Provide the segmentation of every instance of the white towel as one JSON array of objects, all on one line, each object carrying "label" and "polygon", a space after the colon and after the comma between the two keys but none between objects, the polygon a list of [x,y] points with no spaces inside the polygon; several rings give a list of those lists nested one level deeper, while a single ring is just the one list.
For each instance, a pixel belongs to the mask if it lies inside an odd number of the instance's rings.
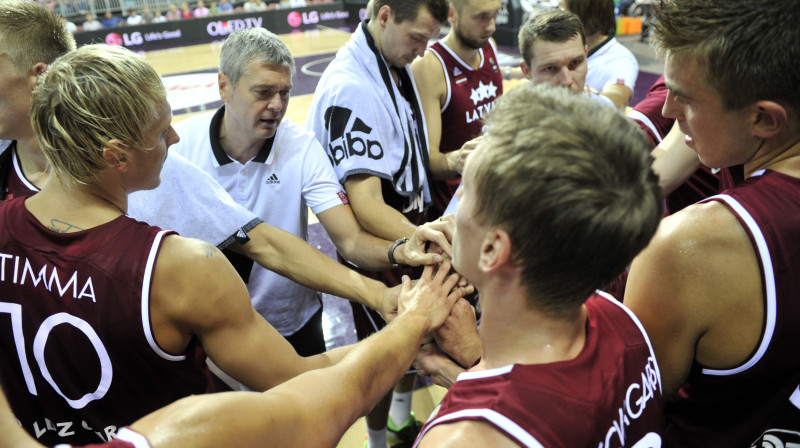
[{"label": "white towel", "polygon": [[231,244],[237,235],[245,239],[245,233],[262,221],[253,213],[236,203],[224,189],[209,175],[191,163],[175,151],[170,151],[161,172],[161,184],[155,189],[135,192],[129,195],[128,204],[128,216],[137,220],[166,229],[177,231],[181,236],[200,239],[211,243],[222,249]]},{"label": "white towel", "polygon": [[365,173],[391,181],[396,192],[404,196],[411,196],[423,191],[425,204],[431,201],[427,183],[428,157],[426,126],[414,80],[408,65],[397,72],[402,84],[413,93],[406,102],[392,78],[389,67],[366,30],[366,21],[357,28],[351,38],[338,52],[336,57],[323,74],[317,86],[306,126],[315,135],[327,152],[342,184],[350,175]]}]

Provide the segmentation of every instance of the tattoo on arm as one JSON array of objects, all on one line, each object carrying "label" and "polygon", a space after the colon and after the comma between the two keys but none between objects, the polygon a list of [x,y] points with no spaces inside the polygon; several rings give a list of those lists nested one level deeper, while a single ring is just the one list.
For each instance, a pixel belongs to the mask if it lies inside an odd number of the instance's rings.
[{"label": "tattoo on arm", "polygon": [[48,227],[49,229],[59,233],[66,233],[72,231],[80,231],[85,229],[76,226],[60,220],[56,219],[51,219],[50,224]]},{"label": "tattoo on arm", "polygon": [[205,242],[202,245],[206,258],[212,258],[216,251],[216,247],[209,243]]}]

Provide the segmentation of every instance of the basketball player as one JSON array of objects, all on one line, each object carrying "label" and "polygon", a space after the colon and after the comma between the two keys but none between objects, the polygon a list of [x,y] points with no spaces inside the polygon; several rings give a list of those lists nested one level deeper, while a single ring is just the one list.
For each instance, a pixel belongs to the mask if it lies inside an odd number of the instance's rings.
[{"label": "basketball player", "polygon": [[[170,448],[174,447],[213,448],[232,445],[238,448],[261,447],[266,443],[271,447],[334,447],[353,422],[362,415],[398,380],[410,363],[423,335],[437,326],[446,318],[449,306],[460,296],[458,292],[448,293],[455,284],[456,276],[445,278],[449,262],[433,276],[431,267],[426,269],[421,278],[412,289],[407,277],[399,298],[399,316],[374,336],[358,344],[337,365],[307,372],[261,394],[252,392],[232,392],[188,397],[153,412],[120,431],[115,439],[93,448]],[[41,444],[19,427],[0,388],[0,448],[42,448]]]},{"label": "basketball player", "polygon": [[764,445],[781,446],[796,443],[800,429],[800,419],[778,424],[784,413],[797,415],[799,401],[800,355],[795,344],[800,340],[800,303],[797,299],[800,275],[800,103],[797,66],[800,12],[792,0],[761,3],[737,0],[722,3],[710,0],[680,0],[664,2],[654,38],[665,61],[667,94],[663,115],[675,119],[702,163],[710,167],[728,167],[744,163],[745,181],[706,202],[692,205],[664,219],[653,241],[632,264],[624,301],[639,316],[652,339],[662,373],[667,416],[666,446],[760,446]]},{"label": "basketball player", "polygon": [[586,84],[611,100],[616,107],[624,109],[630,101],[638,75],[638,62],[632,52],[624,46],[614,37],[616,30],[615,10],[614,0],[560,0],[561,8],[576,14],[582,22],[586,36],[586,44],[588,48],[587,59],[588,69],[586,77]]},{"label": "basketball player", "polygon": [[[447,0],[371,0],[371,18],[360,25],[321,76],[310,109],[306,125],[327,152],[339,180],[344,185],[352,210],[359,222],[368,232],[387,240],[401,241],[412,233],[418,224],[425,222],[431,198],[428,181],[428,144],[425,116],[409,65],[417,56],[423,53],[429,40],[437,38],[442,24],[447,19],[448,5]],[[409,412],[414,378],[409,375],[395,392],[393,419],[400,431],[394,433],[402,440],[413,440],[418,428]],[[370,447],[386,447],[387,407],[383,402],[367,419]],[[380,316],[359,305],[353,304],[357,333],[363,339],[382,325]],[[397,285],[402,274],[414,275],[410,270],[395,269],[382,272],[375,276],[388,285]]]},{"label": "basketball player", "polygon": [[487,134],[466,162],[453,240],[454,266],[480,290],[482,354],[476,364],[460,375],[422,431],[416,447],[463,446],[515,447],[520,446],[659,446],[662,417],[661,387],[657,363],[646,335],[635,316],[615,299],[595,290],[611,281],[647,243],[657,228],[662,213],[657,177],[651,172],[646,140],[637,127],[615,110],[563,89],[543,85],[512,88],[499,99],[487,119]]},{"label": "basketball player", "polygon": [[496,20],[501,4],[500,0],[483,1],[479,0],[451,0],[449,10],[450,31],[448,35],[428,47],[423,57],[416,59],[411,65],[427,124],[431,172],[435,180],[431,182],[433,201],[430,212],[430,220],[441,216],[458,187],[464,159],[477,142],[468,142],[482,133],[483,118],[503,91],[503,78],[497,56],[497,48],[492,36],[496,28]]},{"label": "basketball player", "polygon": [[520,28],[518,42],[523,61],[519,64],[524,76],[535,84],[545,83],[555,86],[565,87],[576,93],[582,93],[595,100],[608,104],[613,104],[610,99],[585,83],[587,71],[587,57],[588,49],[582,25],[578,16],[567,11],[555,9],[541,12],[531,18]]}]

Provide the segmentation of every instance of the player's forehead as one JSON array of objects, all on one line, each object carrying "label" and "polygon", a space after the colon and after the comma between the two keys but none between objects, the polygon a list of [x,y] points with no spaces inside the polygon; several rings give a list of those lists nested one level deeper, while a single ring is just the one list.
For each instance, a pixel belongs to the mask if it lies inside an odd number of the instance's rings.
[{"label": "player's forehead", "polygon": [[399,23],[395,22],[398,27],[402,29],[407,33],[416,35],[425,36],[429,39],[433,39],[438,37],[441,28],[441,24],[436,20],[426,6],[421,5],[417,12],[416,17],[412,20],[405,20]]},{"label": "player's forehead", "polygon": [[580,59],[585,58],[585,49],[582,43],[579,34],[567,40],[559,42],[537,39],[532,46],[533,54],[533,61],[536,66],[545,64],[564,63],[568,63],[576,59]]},{"label": "player's forehead", "polygon": [[502,6],[502,0],[465,0],[464,5],[462,9],[464,13],[474,14],[493,13],[499,10]]}]

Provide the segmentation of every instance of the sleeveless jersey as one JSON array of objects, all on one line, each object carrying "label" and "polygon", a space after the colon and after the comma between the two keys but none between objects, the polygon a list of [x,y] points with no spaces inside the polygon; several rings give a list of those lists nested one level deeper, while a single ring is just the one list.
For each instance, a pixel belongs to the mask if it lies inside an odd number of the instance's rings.
[{"label": "sleeveless jersey", "polygon": [[637,318],[625,307],[609,297],[597,293],[586,302],[588,319],[585,346],[576,359],[554,363],[533,365],[516,364],[489,370],[463,372],[446,394],[439,410],[423,428],[417,444],[433,426],[461,420],[478,420],[489,424],[519,445],[525,447],[581,447],[660,446],[660,431],[662,427],[662,406],[660,373],[649,340]]},{"label": "sleeveless jersey", "polygon": [[[765,171],[762,175],[755,174],[734,188],[709,199],[722,202],[735,214],[747,232],[759,261],[765,312],[762,336],[758,346],[746,362],[735,368],[720,370],[707,369],[695,363],[683,388],[666,406],[667,426],[665,441],[681,446],[747,446],[769,428],[768,424],[785,406],[800,383],[800,351],[796,348],[800,337],[800,236],[800,180],[772,171]],[[800,432],[800,419],[795,419],[793,425],[782,428]]]},{"label": "sleeveless jersey", "polygon": [[[503,92],[503,79],[492,40],[479,51],[481,59],[479,67],[474,69],[457,55],[439,39],[426,50],[431,52],[439,59],[445,74],[447,90],[445,102],[441,109],[442,120],[441,139],[439,149],[443,154],[459,149],[464,143],[481,134],[483,127],[483,118],[493,106],[495,101]],[[460,182],[460,176],[445,180],[433,180],[432,185],[433,202],[431,219],[435,219],[442,215]]]},{"label": "sleeveless jersey", "polygon": [[117,429],[182,397],[211,391],[210,376],[195,340],[182,355],[167,354],[157,345],[150,327],[149,298],[153,269],[162,239],[170,233],[123,216],[91,229],[70,233],[58,233],[45,228],[24,206],[25,197],[0,202],[0,279],[0,378],[12,410],[24,429],[44,445],[106,443]]},{"label": "sleeveless jersey", "polygon": [[7,200],[22,196],[27,197],[35,194],[38,190],[24,175],[17,155],[16,146],[16,141],[12,141],[6,150],[8,153],[8,167],[4,167],[2,171],[7,177],[3,179],[5,187],[2,200]]}]

